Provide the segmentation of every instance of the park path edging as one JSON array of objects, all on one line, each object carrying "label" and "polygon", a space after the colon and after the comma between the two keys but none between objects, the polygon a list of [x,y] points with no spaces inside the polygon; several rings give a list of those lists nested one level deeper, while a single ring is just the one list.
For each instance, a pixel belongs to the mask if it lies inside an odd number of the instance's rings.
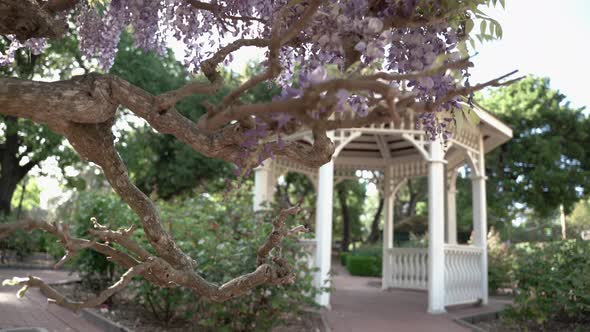
[{"label": "park path edging", "polygon": [[454,319],[455,322],[460,325],[470,329],[473,332],[488,332],[488,331],[476,325],[477,323],[499,319],[501,310],[496,311],[475,314],[467,316],[459,317]]}]

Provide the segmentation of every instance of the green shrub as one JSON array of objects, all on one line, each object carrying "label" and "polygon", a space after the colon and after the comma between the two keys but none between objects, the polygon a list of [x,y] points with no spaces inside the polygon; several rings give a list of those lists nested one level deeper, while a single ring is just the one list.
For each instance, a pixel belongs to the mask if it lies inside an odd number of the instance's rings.
[{"label": "green shrub", "polygon": [[[358,248],[348,254],[345,259],[345,265],[347,269],[352,275],[365,276],[381,276],[382,270],[382,245],[379,243],[375,244],[367,245]],[[352,263],[352,268],[349,267],[349,260],[354,257],[355,262]],[[370,268],[363,267],[367,265],[371,265]],[[370,261],[372,263],[366,263]],[[364,262],[358,263],[360,261]]]},{"label": "green shrub", "polygon": [[509,247],[501,241],[500,234],[492,227],[488,235],[487,243],[488,251],[488,277],[489,291],[492,293],[497,293],[500,288],[512,288],[513,268],[514,258]]},{"label": "green shrub", "polygon": [[[138,218],[133,212],[119,197],[114,194],[110,193],[82,191],[77,196],[69,210],[62,210],[61,213],[64,220],[70,221],[70,226],[72,234],[77,237],[88,238],[88,230],[92,227],[91,218],[96,218],[99,223],[112,229],[116,229],[120,227],[127,227],[134,223],[138,224]],[[88,288],[98,293],[108,287],[116,281],[124,271],[112,262],[107,260],[105,256],[92,250],[81,250],[68,265],[72,267],[78,271],[84,285]],[[134,233],[134,239],[143,242],[140,232]],[[54,254],[59,254],[59,250],[51,249]]]},{"label": "green shrub", "polygon": [[[162,221],[166,229],[171,232],[179,247],[198,262],[197,272],[209,281],[220,285],[239,275],[251,272],[256,268],[256,251],[272,229],[271,221],[277,211],[255,215],[251,210],[251,198],[248,187],[231,194],[231,204],[224,203],[222,194],[196,194],[190,198],[168,202],[159,202]],[[312,286],[313,275],[303,258],[305,254],[295,239],[286,237],[281,254],[299,274],[294,284],[278,286],[270,285],[261,286],[238,298],[222,303],[216,303],[199,297],[192,291],[180,288],[162,289],[140,279],[130,287],[135,299],[160,321],[168,322],[181,318],[194,322],[196,331],[266,331],[280,323],[289,315],[298,315],[304,307],[314,305],[313,299],[319,290]],[[100,222],[115,228],[138,222],[135,216],[115,195],[94,193],[81,195],[78,203],[71,212],[75,225],[76,234],[84,233],[90,226],[89,218],[93,216]],[[74,262],[75,267],[81,270],[83,277],[98,286],[97,277],[101,275],[100,282],[114,282],[122,272],[102,256],[91,251],[84,251]],[[135,239],[151,250],[140,227],[134,234]]]},{"label": "green shrub", "polygon": [[[0,263],[8,262],[12,258],[16,258],[17,261],[23,261],[28,256],[35,252],[44,251],[45,240],[44,233],[38,229],[30,232],[22,230],[18,230],[6,238],[0,239]],[[17,221],[14,216],[8,216],[0,215],[0,223]],[[15,255],[8,255],[8,252],[13,252]]]},{"label": "green shrub", "polygon": [[362,256],[366,256],[381,257],[383,252],[383,248],[381,243],[379,241],[379,243],[361,246],[352,252],[353,255]]},{"label": "green shrub", "polygon": [[528,325],[537,325],[539,329],[544,330],[543,326],[549,322],[566,322],[570,324],[587,322],[590,315],[590,242],[585,242],[581,240],[572,240],[549,243],[518,246],[514,275],[517,285],[514,307],[508,310],[507,317]]},{"label": "green shrub", "polygon": [[342,266],[346,266],[347,264],[347,257],[351,254],[347,252],[341,252],[339,255]]},{"label": "green shrub", "polygon": [[[271,219],[276,215],[276,211],[256,216],[251,212],[251,197],[248,188],[233,193],[232,205],[222,204],[220,195],[199,195],[189,199],[161,205],[164,223],[170,222],[178,245],[199,262],[198,272],[209,281],[219,284],[224,283],[239,275],[253,271],[256,265],[255,256],[256,250],[272,230]],[[227,329],[233,331],[264,331],[279,323],[287,314],[296,315],[302,310],[302,305],[313,306],[313,299],[318,290],[312,287],[313,277],[304,260],[305,254],[294,239],[288,237],[284,242],[282,254],[300,274],[293,285],[274,286],[266,285],[254,289],[244,296],[219,304],[196,297],[190,292],[182,292],[186,297],[182,303],[176,305],[182,315],[198,322],[203,329]],[[139,297],[143,301],[147,298],[148,293],[142,292]]]},{"label": "green shrub", "polygon": [[346,267],[351,274],[357,276],[373,276],[378,277],[381,273],[380,274],[381,267],[377,258],[373,256],[361,256],[351,255],[346,258],[347,263]]}]

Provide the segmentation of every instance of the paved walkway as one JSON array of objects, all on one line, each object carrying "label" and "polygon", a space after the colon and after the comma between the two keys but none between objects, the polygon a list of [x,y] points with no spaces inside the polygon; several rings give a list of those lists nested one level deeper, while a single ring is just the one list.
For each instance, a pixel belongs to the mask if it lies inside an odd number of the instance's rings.
[{"label": "paved walkway", "polygon": [[[101,332],[96,327],[88,322],[82,317],[68,310],[53,304],[48,304],[46,298],[40,293],[38,289],[29,289],[24,298],[20,299],[16,297],[18,286],[5,286],[0,288],[0,328],[29,327],[42,327],[52,332]],[[38,270],[10,269],[0,268],[0,281],[14,277],[25,277],[30,274],[41,278],[49,283],[61,282],[76,279],[76,275],[68,275],[68,272],[51,270]]]},{"label": "paved walkway", "polygon": [[489,311],[494,311],[505,304],[493,300],[489,306],[482,307],[466,306],[468,307],[450,309],[446,314],[432,315],[426,313],[427,303],[427,293],[423,291],[396,290],[382,291],[380,287],[381,278],[353,277],[340,265],[333,266],[335,290],[331,295],[332,310],[322,312],[333,332],[383,332],[387,331],[422,332],[469,332],[470,330],[455,323],[453,318]]}]

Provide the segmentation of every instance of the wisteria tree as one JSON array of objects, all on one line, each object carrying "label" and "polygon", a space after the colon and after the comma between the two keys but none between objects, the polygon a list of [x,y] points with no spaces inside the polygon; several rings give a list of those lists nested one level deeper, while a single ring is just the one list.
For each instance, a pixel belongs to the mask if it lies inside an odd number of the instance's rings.
[{"label": "wisteria tree", "polygon": [[[106,70],[113,64],[121,31],[128,28],[134,35],[136,46],[148,51],[164,52],[168,41],[175,39],[186,45],[186,65],[208,81],[196,80],[176,90],[154,96],[118,77],[92,72],[66,81],[42,82],[0,77],[0,114],[30,119],[65,137],[81,157],[100,166],[113,189],[138,215],[154,254],[129,238],[134,229],[111,230],[94,220],[90,239],[72,238],[67,223],[27,220],[0,225],[0,237],[8,236],[17,229],[41,229],[55,235],[67,251],[58,266],[81,250],[95,250],[127,270],[119,281],[95,298],[85,302],[75,302],[67,299],[38,278],[14,279],[13,283],[23,285],[23,290],[38,286],[51,301],[74,310],[97,305],[127,285],[134,276],[141,276],[160,287],[184,287],[214,301],[224,301],[240,295],[261,284],[285,284],[293,281],[295,274],[276,250],[284,237],[305,230],[302,226],[287,228],[285,218],[298,212],[298,206],[283,210],[273,222],[273,229],[257,252],[257,264],[251,273],[240,276],[222,285],[212,284],[195,272],[198,263],[180,250],[163,226],[154,203],[131,182],[126,167],[114,146],[112,128],[118,110],[125,107],[160,133],[172,135],[202,154],[234,163],[242,176],[269,157],[280,156],[311,167],[318,167],[329,161],[335,149],[328,132],[339,128],[358,127],[373,123],[398,121],[408,109],[420,114],[417,124],[431,138],[447,139],[453,132],[455,116],[473,92],[488,86],[507,84],[503,76],[491,81],[474,85],[469,84],[468,68],[472,65],[466,47],[475,20],[481,20],[482,39],[502,33],[499,25],[479,9],[497,3],[493,0],[211,0],[0,0],[0,32],[10,43],[0,56],[2,64],[9,64],[17,48],[28,47],[33,52],[42,52],[45,40],[63,36],[67,22],[74,22],[82,53]],[[194,123],[175,110],[175,103],[194,94],[214,94],[224,83],[218,67],[231,61],[234,52],[249,45],[267,50],[262,72],[232,90],[220,103],[204,105],[209,111]],[[275,82],[282,90],[281,96],[270,102],[247,104],[241,98],[245,92],[262,82]],[[311,130],[314,138],[312,145],[283,138],[302,130]],[[353,112],[354,116],[335,120],[333,114],[344,111]]]}]

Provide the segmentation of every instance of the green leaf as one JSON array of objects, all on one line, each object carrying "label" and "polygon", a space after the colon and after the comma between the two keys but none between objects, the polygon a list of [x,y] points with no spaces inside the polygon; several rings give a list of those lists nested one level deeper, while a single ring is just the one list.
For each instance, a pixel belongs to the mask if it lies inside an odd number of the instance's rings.
[{"label": "green leaf", "polygon": [[480,34],[484,35],[486,34],[487,22],[486,20],[482,20],[480,26]]},{"label": "green leaf", "polygon": [[503,31],[501,25],[499,24],[497,25],[496,26],[496,36],[498,39],[502,39],[503,35]]},{"label": "green leaf", "polygon": [[469,19],[465,21],[465,33],[468,34],[472,31],[474,27],[474,23],[473,20]]},{"label": "green leaf", "polygon": [[361,64],[361,62],[360,60],[355,62],[346,69],[346,74],[352,74],[357,72],[358,71]]},{"label": "green leaf", "polygon": [[325,68],[329,78],[333,78],[331,79],[338,78],[342,78],[343,76],[342,70],[341,72],[337,64],[328,64],[323,66]]}]

